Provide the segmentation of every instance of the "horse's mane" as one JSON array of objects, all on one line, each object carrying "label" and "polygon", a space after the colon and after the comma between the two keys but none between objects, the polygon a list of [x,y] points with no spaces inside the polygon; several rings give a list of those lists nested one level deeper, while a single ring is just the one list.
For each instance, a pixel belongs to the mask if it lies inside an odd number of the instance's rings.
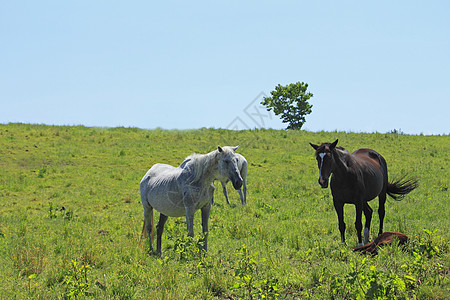
[{"label": "horse's mane", "polygon": [[[205,177],[209,175],[212,175],[208,172],[217,172],[217,168],[211,170],[211,165],[217,163],[219,153],[218,149],[206,154],[200,154],[194,153],[186,157],[182,164],[181,163],[180,168],[187,168],[192,172],[192,176],[190,180],[191,183],[196,183]],[[233,147],[225,146],[221,148],[225,155],[234,153]]]},{"label": "horse's mane", "polygon": [[190,183],[195,183],[201,180],[211,168],[211,164],[217,162],[218,149],[206,154],[200,154],[194,153],[188,156],[185,160],[180,167],[184,167],[189,169],[192,173],[192,177],[190,179]]},{"label": "horse's mane", "polygon": [[336,151],[336,153],[343,164],[347,167],[347,171],[351,173],[356,177],[358,181],[362,180],[363,176],[362,172],[363,168],[362,161],[357,159],[354,155],[352,155],[349,151],[342,147],[336,147],[335,149],[336,149],[341,151]]}]

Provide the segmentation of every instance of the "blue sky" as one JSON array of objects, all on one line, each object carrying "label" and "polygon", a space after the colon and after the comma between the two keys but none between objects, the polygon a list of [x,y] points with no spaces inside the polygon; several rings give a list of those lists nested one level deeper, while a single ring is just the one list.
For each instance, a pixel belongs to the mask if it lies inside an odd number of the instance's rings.
[{"label": "blue sky", "polygon": [[206,127],[239,129],[264,127],[285,128],[278,117],[268,114],[258,104],[262,96],[267,95],[279,84],[285,85],[300,81],[308,83],[313,109],[303,128],[312,131],[388,132],[395,129],[412,134],[450,134],[450,1],[438,1],[299,1],[282,1],[149,1],[1,1],[0,9],[0,123],[17,122],[57,125],[118,126],[146,128],[185,129]]}]

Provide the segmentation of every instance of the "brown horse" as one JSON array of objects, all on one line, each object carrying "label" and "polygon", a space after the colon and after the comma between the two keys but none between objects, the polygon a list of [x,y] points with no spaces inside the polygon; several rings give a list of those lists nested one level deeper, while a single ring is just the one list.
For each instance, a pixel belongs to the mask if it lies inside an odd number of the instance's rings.
[{"label": "brown horse", "polygon": [[363,245],[361,236],[362,228],[362,212],[364,212],[365,218],[364,243],[368,243],[370,226],[373,211],[367,202],[378,196],[379,200],[379,206],[378,211],[380,222],[379,234],[383,233],[383,222],[385,214],[386,193],[394,199],[398,199],[415,189],[419,185],[416,180],[401,179],[392,183],[388,181],[387,165],[385,160],[380,154],[373,150],[369,149],[360,149],[351,154],[342,147],[336,147],[338,140],[332,143],[323,143],[320,145],[310,144],[316,151],[316,158],[318,163],[319,173],[319,183],[322,188],[327,188],[330,175],[332,174],[330,185],[333,197],[334,206],[337,213],[341,238],[341,242],[345,244],[345,225],[343,215],[343,208],[345,203],[355,204],[356,208],[356,217],[355,226],[357,231],[358,241],[358,245]]},{"label": "brown horse", "polygon": [[396,240],[398,241],[398,245],[405,245],[408,240],[408,238],[405,234],[398,232],[385,232],[381,234],[374,240],[374,241],[358,247],[353,249],[353,251],[358,252],[360,252],[364,254],[368,254],[377,255],[378,253],[378,248],[381,246],[389,244]]}]

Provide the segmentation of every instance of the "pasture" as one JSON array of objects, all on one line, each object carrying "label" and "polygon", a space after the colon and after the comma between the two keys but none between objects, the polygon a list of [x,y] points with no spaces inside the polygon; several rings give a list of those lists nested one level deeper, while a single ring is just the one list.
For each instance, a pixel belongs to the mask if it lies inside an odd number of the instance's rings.
[{"label": "pasture", "polygon": [[[0,126],[0,299],[59,299],[75,297],[83,299],[272,299],[374,299],[391,298],[450,299],[449,265],[449,233],[450,225],[449,178],[450,136],[414,136],[398,134],[288,131],[267,130],[235,131],[208,129],[182,131],[144,130],[133,128],[99,128],[9,124]],[[221,146],[235,146],[240,144],[238,152],[248,160],[248,182],[247,205],[242,206],[237,192],[228,183],[228,194],[232,205],[227,205],[219,181],[215,182],[215,202],[211,210],[207,254],[202,250],[200,211],[194,215],[195,238],[191,241],[187,238],[185,218],[168,218],[163,237],[162,258],[148,253],[148,242],[140,239],[144,211],[140,202],[139,181],[153,164],[160,162],[177,166],[191,153],[207,153]],[[377,256],[365,256],[351,251],[357,244],[354,205],[344,206],[347,244],[342,246],[330,190],[319,187],[317,164],[310,143],[331,142],[338,138],[341,146],[351,151],[366,147],[374,149],[386,158],[391,181],[407,173],[419,180],[420,186],[401,201],[387,200],[384,231],[401,231],[411,239],[403,249],[393,245],[382,248]],[[369,202],[374,211],[370,236],[372,241],[378,232],[378,199]]]}]

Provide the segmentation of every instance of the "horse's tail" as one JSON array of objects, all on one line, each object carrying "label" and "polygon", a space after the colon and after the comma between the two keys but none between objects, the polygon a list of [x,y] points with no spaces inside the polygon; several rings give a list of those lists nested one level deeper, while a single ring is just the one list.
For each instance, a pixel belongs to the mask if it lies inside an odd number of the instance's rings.
[{"label": "horse's tail", "polygon": [[[151,241],[155,240],[154,239],[154,222],[153,213],[153,209],[151,209],[150,216],[151,234]],[[144,218],[140,241],[148,237],[148,233],[146,229],[146,223],[145,218]]]},{"label": "horse's tail", "polygon": [[148,233],[146,223],[146,218],[150,218],[150,232],[151,236],[150,245],[154,239],[154,223],[153,208],[147,203],[146,192],[146,185],[148,181],[147,175],[147,173],[141,181],[140,186],[141,197],[141,201],[144,207],[144,217],[143,226],[141,234],[141,239],[148,237]]},{"label": "horse's tail", "polygon": [[405,179],[405,177],[403,177],[398,180],[392,182],[388,182],[387,190],[387,194],[393,198],[395,200],[401,200],[404,196],[412,191],[418,187],[419,185],[418,181],[413,179]]},{"label": "horse's tail", "polygon": [[141,238],[146,238],[148,235],[146,229],[145,223],[145,219],[144,218],[143,225],[143,226],[141,234]]},{"label": "horse's tail", "polygon": [[[144,218],[143,225],[141,236],[143,238],[147,238],[148,236],[148,234],[146,228],[146,223]],[[153,213],[152,211],[150,219],[151,223],[151,235],[152,241],[154,238],[154,228]]]}]

